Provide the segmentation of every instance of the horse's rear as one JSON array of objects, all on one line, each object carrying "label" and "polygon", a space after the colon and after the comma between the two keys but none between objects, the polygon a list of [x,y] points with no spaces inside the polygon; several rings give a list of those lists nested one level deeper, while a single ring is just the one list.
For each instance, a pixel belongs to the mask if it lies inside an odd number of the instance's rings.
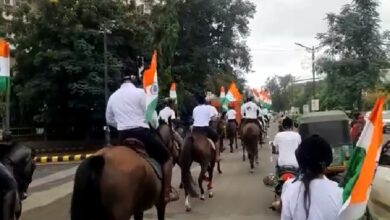
[{"label": "horse's rear", "polygon": [[208,176],[207,180],[209,181],[208,185],[209,195],[210,198],[213,197],[212,187],[213,173],[216,161],[216,152],[214,148],[211,140],[207,138],[205,134],[198,133],[194,132],[184,140],[184,143],[181,155],[180,156],[180,164],[182,172],[182,181],[184,186],[185,194],[185,202],[186,210],[190,212],[191,208],[189,197],[197,197],[199,196],[193,185],[194,180],[191,174],[191,166],[194,161],[200,164],[201,171],[198,178],[198,185],[201,193],[200,197],[203,201],[205,198],[203,186],[203,182],[206,178],[206,174],[208,171]]},{"label": "horse's rear", "polygon": [[233,121],[229,121],[227,125],[226,131],[227,135],[227,137],[229,140],[230,147],[230,151],[233,152],[233,145],[235,141],[236,149],[238,148],[237,137],[237,123]]},{"label": "horse's rear", "polygon": [[132,216],[136,215],[138,219],[142,219],[142,213],[160,201],[162,185],[154,170],[144,158],[134,151],[124,146],[116,146],[118,147],[105,148],[83,162],[78,169],[76,173],[74,188],[71,207],[71,220],[94,219],[127,220]]},{"label": "horse's rear", "polygon": [[[255,123],[251,122],[247,123],[246,123],[242,130],[242,139],[244,148],[247,150],[250,164],[251,172],[255,171],[254,170],[254,163],[255,157],[257,160],[258,154],[258,142],[259,138],[260,130],[259,126]],[[245,155],[245,150],[244,153]]]}]

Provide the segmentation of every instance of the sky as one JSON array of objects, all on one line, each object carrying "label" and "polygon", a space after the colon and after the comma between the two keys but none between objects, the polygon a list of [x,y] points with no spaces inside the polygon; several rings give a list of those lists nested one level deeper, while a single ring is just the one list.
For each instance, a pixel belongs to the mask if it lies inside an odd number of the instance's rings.
[{"label": "sky", "polygon": [[[290,73],[300,79],[306,79],[311,78],[311,54],[304,49],[295,45],[294,41],[307,46],[315,46],[319,44],[315,34],[327,31],[326,14],[330,12],[338,13],[344,4],[351,2],[353,0],[251,0],[257,5],[257,11],[254,17],[250,22],[251,34],[247,39],[247,44],[251,51],[253,72],[245,75],[249,86],[257,88],[264,85],[267,78],[276,75],[285,75]],[[382,30],[390,30],[390,0],[380,0],[380,6],[378,10],[380,14]]]}]

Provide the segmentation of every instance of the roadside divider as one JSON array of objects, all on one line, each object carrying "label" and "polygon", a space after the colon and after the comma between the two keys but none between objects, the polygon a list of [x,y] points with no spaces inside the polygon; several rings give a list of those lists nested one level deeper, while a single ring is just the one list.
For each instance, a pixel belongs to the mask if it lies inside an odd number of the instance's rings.
[{"label": "roadside divider", "polygon": [[41,164],[49,163],[64,162],[81,161],[91,156],[92,154],[93,153],[89,153],[87,154],[81,154],[63,155],[58,155],[42,156],[38,156],[34,158],[35,162]]}]

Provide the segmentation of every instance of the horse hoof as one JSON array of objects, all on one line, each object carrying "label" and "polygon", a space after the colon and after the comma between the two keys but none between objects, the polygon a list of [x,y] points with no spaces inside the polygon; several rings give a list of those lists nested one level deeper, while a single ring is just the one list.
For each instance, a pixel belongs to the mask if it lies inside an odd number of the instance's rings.
[{"label": "horse hoof", "polygon": [[213,198],[214,196],[213,192],[211,190],[209,193],[209,198]]},{"label": "horse hoof", "polygon": [[191,207],[186,207],[186,212],[191,212]]},{"label": "horse hoof", "polygon": [[200,197],[200,200],[204,201],[205,199],[205,195],[203,193]]},{"label": "horse hoof", "polygon": [[250,169],[250,173],[254,173],[254,169]]}]

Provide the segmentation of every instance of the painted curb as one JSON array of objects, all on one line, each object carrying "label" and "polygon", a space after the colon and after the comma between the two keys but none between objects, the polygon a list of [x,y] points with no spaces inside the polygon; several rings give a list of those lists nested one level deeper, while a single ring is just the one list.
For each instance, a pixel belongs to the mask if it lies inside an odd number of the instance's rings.
[{"label": "painted curb", "polygon": [[39,156],[34,158],[35,162],[38,163],[43,163],[41,164],[48,163],[65,162],[80,161],[85,159],[91,156],[93,154],[74,154],[76,155],[71,155],[53,156]]}]

